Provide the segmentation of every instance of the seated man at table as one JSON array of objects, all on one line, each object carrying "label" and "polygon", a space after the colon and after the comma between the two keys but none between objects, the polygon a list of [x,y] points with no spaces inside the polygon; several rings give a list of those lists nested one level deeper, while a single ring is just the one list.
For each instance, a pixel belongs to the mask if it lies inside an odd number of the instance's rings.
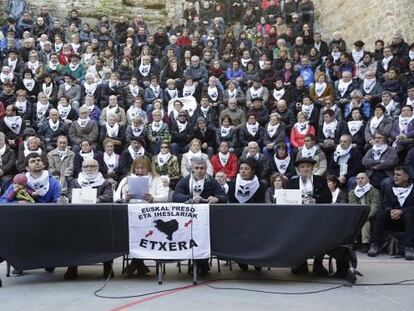
[{"label": "seated man at table", "polygon": [[[173,198],[173,202],[190,203],[196,204],[201,203],[208,203],[212,204],[217,203],[227,203],[228,201],[227,195],[221,185],[211,176],[207,174],[207,166],[206,159],[201,157],[195,157],[191,159],[192,173],[180,180],[176,186]],[[208,263],[208,259],[196,260],[198,270],[201,276],[207,274],[210,269]]]},{"label": "seated man at table", "polygon": [[[73,180],[70,187],[69,196],[70,200],[72,197],[72,190],[76,188],[90,188],[97,189],[97,203],[108,203],[113,202],[113,198],[112,183],[104,178],[98,170],[99,166],[98,162],[94,159],[85,159],[82,164],[82,171],[79,173],[78,178]],[[63,277],[68,280],[77,278],[78,274],[78,266],[68,267],[68,268]],[[104,266],[103,277],[106,278],[111,277],[112,279],[114,275],[112,267],[112,261],[107,261],[109,262],[104,262]]]},{"label": "seated man at table", "polygon": [[394,182],[392,187],[386,187],[384,190],[384,195],[381,207],[377,215],[372,234],[370,248],[367,255],[374,258],[379,252],[386,229],[387,230],[403,231],[403,241],[406,260],[414,260],[414,198],[413,183],[409,173],[409,169],[404,166],[397,166],[394,171]]},{"label": "seated man at table", "polygon": [[[325,177],[314,175],[313,170],[316,161],[311,158],[300,158],[294,163],[297,168],[299,175],[292,178],[286,183],[286,189],[300,189],[302,193],[302,199],[304,204],[319,203],[332,203],[332,196],[327,184]],[[323,255],[314,258],[313,272],[319,275],[327,276],[328,272],[324,267],[322,262],[323,260]],[[292,273],[297,274],[309,272],[306,260],[305,262],[296,267],[292,267]]]}]

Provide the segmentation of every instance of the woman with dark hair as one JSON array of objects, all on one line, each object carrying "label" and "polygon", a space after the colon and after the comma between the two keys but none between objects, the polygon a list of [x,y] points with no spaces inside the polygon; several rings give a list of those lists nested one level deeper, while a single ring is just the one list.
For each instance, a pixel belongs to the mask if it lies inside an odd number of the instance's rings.
[{"label": "woman with dark hair", "polygon": [[289,178],[296,174],[294,166],[294,161],[289,153],[288,148],[285,142],[279,142],[275,147],[275,153],[270,155],[269,156],[270,171],[273,173],[278,173],[283,175]]},{"label": "woman with dark hair", "polygon": [[161,176],[165,175],[169,177],[170,181],[170,186],[173,190],[176,184],[180,178],[180,171],[178,159],[176,156],[171,154],[170,149],[170,142],[164,141],[161,145],[159,154],[152,157],[152,164],[154,168],[155,172]]},{"label": "woman with dark hair", "polygon": [[222,142],[224,141],[228,142],[230,152],[235,152],[237,147],[237,131],[235,127],[233,126],[231,117],[228,115],[224,115],[221,119],[220,126],[216,131],[216,142],[218,145]]},{"label": "woman with dark hair", "polygon": [[24,90],[26,91],[28,100],[32,103],[35,103],[37,100],[37,96],[40,91],[41,91],[41,87],[39,83],[34,79],[34,75],[30,69],[25,69],[23,73],[23,79],[17,83],[17,85],[16,89],[19,90]]},{"label": "woman with dark hair", "polygon": [[328,175],[327,178],[327,184],[332,196],[332,203],[335,204],[340,204],[347,203],[348,201],[347,196],[347,192],[343,190],[340,189],[340,182],[338,178],[336,176],[332,175]]},{"label": "woman with dark hair", "polygon": [[286,183],[288,179],[285,175],[278,173],[274,173],[270,178],[270,187],[266,190],[265,197],[265,203],[269,203],[269,204],[273,203],[277,203],[277,199],[275,195],[275,191],[277,190],[284,189]]}]

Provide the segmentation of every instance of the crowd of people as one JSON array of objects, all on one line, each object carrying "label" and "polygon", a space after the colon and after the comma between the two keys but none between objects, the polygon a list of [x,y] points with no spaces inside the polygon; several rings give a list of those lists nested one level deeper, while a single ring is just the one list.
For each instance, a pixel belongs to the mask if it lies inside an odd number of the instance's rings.
[{"label": "crowd of people", "polygon": [[[383,235],[389,226],[401,226],[404,231],[405,259],[414,259],[414,198],[412,179],[414,175],[414,44],[407,44],[400,33],[374,41],[375,49],[369,52],[363,41],[345,42],[338,31],[328,43],[314,28],[314,6],[312,0],[234,0],[189,0],[184,3],[183,17],[176,23],[168,22],[151,33],[143,17],[139,14],[131,21],[120,15],[114,22],[104,15],[94,26],[84,22],[75,8],[64,21],[54,18],[45,6],[37,13],[23,12],[8,17],[0,32],[1,61],[0,86],[0,203],[56,202],[64,198],[71,199],[71,189],[87,187],[97,188],[97,202],[136,202],[128,190],[127,175],[151,176],[150,192],[143,197],[146,202],[277,203],[276,189],[300,189],[305,202],[368,204],[371,212],[361,232],[361,250],[375,257],[381,250]],[[127,273],[148,272],[142,261],[134,261]],[[316,257],[314,271],[323,275],[327,271]],[[77,277],[77,267],[70,267],[64,277]],[[111,263],[105,263],[105,277],[112,273]],[[200,264],[205,273],[209,266]],[[304,271],[303,265],[294,271]]]}]

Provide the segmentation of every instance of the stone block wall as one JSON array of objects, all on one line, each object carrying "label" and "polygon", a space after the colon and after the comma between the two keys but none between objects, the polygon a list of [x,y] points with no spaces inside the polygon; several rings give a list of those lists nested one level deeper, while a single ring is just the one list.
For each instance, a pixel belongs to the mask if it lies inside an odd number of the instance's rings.
[{"label": "stone block wall", "polygon": [[351,47],[352,43],[358,40],[363,40],[366,44],[366,48],[372,49],[376,39],[381,39],[389,43],[397,31],[401,32],[406,42],[414,42],[414,0],[318,0],[314,0],[317,18],[316,29],[322,33],[323,38],[327,41],[331,40],[333,31],[340,31],[344,39]]}]

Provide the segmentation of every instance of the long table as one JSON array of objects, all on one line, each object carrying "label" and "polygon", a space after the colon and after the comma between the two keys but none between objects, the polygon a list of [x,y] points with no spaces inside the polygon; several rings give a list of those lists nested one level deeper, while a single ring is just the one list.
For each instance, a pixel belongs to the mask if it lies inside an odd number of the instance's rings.
[{"label": "long table", "polygon": [[[307,258],[326,253],[339,247],[353,242],[368,214],[368,207],[359,205],[333,205],[329,204],[293,206],[289,205],[253,205],[219,204],[210,206],[210,230],[212,255],[225,259],[258,266],[279,267],[286,267],[301,263]],[[54,204],[28,205],[0,205],[0,256],[18,270],[25,270],[48,267],[62,267],[91,264],[110,260],[128,253],[128,206],[124,204],[79,205],[75,204],[61,205]]]}]

